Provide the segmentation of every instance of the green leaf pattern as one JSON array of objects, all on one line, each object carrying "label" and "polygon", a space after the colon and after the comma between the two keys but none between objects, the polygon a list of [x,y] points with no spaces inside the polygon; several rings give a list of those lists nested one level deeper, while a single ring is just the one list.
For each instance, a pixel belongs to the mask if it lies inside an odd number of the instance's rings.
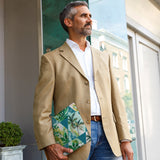
[{"label": "green leaf pattern", "polygon": [[91,137],[90,137],[86,127],[75,104],[73,103],[67,107],[56,115],[52,117],[52,121],[53,131],[55,137],[56,143],[58,143],[62,145],[63,146],[68,147],[74,150],[74,151],[76,150],[91,140]]}]

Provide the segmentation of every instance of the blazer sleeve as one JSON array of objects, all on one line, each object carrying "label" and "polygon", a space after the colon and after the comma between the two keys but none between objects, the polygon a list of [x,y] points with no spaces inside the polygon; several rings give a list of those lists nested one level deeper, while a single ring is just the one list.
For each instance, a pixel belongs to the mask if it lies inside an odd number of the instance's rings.
[{"label": "blazer sleeve", "polygon": [[109,65],[110,69],[111,85],[111,93],[112,105],[113,113],[115,118],[115,122],[117,130],[118,136],[120,141],[125,140],[127,140],[131,141],[132,140],[131,137],[128,124],[127,120],[127,116],[124,104],[120,95],[120,94],[117,82],[115,78],[115,76],[113,70],[113,66],[109,55]]},{"label": "blazer sleeve", "polygon": [[55,80],[55,75],[53,65],[50,61],[48,57],[45,55],[43,55],[41,59],[41,65],[40,70],[39,81],[36,87],[34,101],[33,111],[34,129],[35,136],[38,147],[38,149],[42,149],[45,147],[55,143],[55,140],[53,135],[52,122],[50,116],[52,109],[53,94],[54,90]]}]

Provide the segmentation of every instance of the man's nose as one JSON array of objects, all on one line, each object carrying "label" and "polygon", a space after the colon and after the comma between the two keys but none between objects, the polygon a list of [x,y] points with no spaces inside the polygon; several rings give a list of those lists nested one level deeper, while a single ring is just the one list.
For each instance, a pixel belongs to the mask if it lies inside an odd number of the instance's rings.
[{"label": "man's nose", "polygon": [[92,18],[89,16],[88,15],[87,22],[90,22],[92,25]]}]

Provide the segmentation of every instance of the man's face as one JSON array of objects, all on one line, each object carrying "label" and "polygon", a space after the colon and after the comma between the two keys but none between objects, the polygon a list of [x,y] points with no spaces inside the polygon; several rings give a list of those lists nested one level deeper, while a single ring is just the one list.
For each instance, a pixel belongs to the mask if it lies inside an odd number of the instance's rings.
[{"label": "man's face", "polygon": [[90,13],[89,9],[85,6],[79,6],[74,8],[77,10],[76,16],[75,14],[73,21],[72,19],[72,24],[71,28],[72,30],[75,34],[79,34],[84,36],[88,36],[91,35],[92,27],[91,13]]}]

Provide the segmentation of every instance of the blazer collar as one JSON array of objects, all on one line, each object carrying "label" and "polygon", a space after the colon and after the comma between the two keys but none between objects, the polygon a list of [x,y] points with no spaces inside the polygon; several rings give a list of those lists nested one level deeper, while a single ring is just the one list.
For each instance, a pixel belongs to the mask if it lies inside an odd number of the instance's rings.
[{"label": "blazer collar", "polygon": [[76,57],[71,49],[66,42],[59,48],[59,51],[60,55],[64,58],[74,67],[87,79],[78,61]]},{"label": "blazer collar", "polygon": [[[59,48],[59,51],[60,55],[64,58],[74,67],[81,73],[81,75],[87,79],[77,59],[73,52],[66,42]],[[92,47],[91,48],[92,56],[93,68],[94,76],[94,80],[96,80],[96,74],[98,69],[100,69],[100,65],[99,63],[101,62],[100,57],[98,50]]]}]

